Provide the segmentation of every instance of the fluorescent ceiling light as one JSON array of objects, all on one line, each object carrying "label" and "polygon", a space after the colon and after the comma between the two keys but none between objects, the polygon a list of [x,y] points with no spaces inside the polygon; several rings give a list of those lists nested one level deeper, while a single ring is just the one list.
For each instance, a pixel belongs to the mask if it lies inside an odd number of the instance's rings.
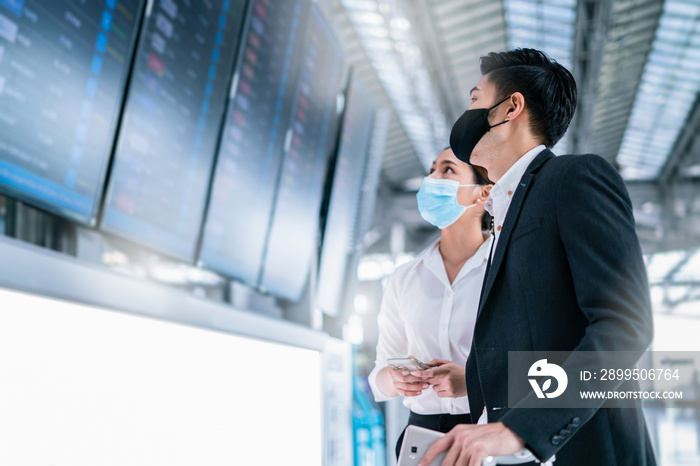
[{"label": "fluorescent ceiling light", "polygon": [[622,168],[622,175],[627,179],[653,179],[658,177],[671,152],[700,88],[700,72],[698,43],[700,45],[700,0],[666,0],[649,57],[644,69],[627,128],[616,160]]}]

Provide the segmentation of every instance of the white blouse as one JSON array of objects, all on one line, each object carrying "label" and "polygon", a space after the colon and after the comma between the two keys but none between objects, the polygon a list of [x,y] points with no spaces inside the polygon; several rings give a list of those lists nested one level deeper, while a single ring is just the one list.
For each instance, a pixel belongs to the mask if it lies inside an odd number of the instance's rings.
[{"label": "white blouse", "polygon": [[[387,281],[378,318],[379,336],[377,347],[375,367],[368,377],[376,401],[385,401],[393,398],[382,393],[376,383],[377,373],[386,366],[386,359],[413,356],[424,362],[435,358],[449,360],[464,367],[470,350],[481,290],[493,238],[489,236],[472,257],[468,259],[451,285],[447,276],[439,248],[439,239],[415,259],[397,268]],[[404,397],[404,405],[417,414],[469,414],[468,396],[456,398],[440,398],[430,387],[417,397]]]}]

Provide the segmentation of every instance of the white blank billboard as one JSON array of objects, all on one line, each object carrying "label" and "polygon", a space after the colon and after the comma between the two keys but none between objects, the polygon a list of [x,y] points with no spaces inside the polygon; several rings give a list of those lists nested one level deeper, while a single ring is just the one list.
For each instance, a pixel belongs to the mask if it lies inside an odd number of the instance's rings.
[{"label": "white blank billboard", "polygon": [[202,465],[320,465],[322,452],[320,352],[82,305],[0,289],[0,464],[17,466]]}]

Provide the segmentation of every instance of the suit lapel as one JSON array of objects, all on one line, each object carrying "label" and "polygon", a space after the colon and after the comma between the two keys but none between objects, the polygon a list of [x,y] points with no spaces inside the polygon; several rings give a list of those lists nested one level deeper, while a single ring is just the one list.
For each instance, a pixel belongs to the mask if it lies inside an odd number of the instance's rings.
[{"label": "suit lapel", "polygon": [[550,150],[545,149],[531,162],[519,183],[507,212],[501,232],[497,244],[493,253],[493,261],[488,267],[481,295],[478,316],[480,315],[484,304],[487,300],[492,287],[495,281],[509,245],[509,240],[518,219],[523,202],[529,189],[536,170],[548,159],[555,156]]}]

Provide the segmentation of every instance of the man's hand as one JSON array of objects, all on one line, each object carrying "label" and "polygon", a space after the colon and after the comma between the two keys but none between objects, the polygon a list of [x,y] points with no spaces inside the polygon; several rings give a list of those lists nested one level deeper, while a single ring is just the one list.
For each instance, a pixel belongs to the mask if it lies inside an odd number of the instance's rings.
[{"label": "man's hand", "polygon": [[483,459],[488,456],[507,455],[516,453],[524,448],[525,442],[516,434],[501,422],[496,422],[482,425],[466,424],[459,425],[455,427],[443,437],[434,442],[428,450],[418,466],[429,466],[439,453],[450,450],[441,466],[481,466]]},{"label": "man's hand", "polygon": [[438,397],[444,397],[455,398],[467,395],[465,373],[465,366],[457,364],[451,361],[438,359],[434,359],[427,363],[428,366],[435,366],[430,369],[423,371],[412,371],[411,375],[420,377],[427,383],[432,386]]}]

